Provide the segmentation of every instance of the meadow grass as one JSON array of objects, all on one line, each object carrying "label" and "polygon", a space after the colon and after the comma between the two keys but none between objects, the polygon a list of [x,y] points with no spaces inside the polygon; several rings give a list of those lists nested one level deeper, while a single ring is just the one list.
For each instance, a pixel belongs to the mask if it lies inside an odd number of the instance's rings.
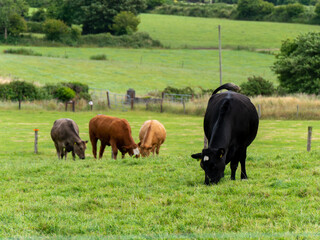
[{"label": "meadow grass", "polygon": [[[219,86],[219,67],[218,52],[213,50],[172,50],[150,49],[125,49],[103,48],[60,48],[26,47],[36,53],[42,54],[44,57],[26,56],[7,54],[3,54],[3,50],[10,49],[21,48],[21,46],[17,47],[9,46],[0,46],[0,76],[5,77],[17,78],[40,84],[73,81],[79,81],[87,84],[91,87],[106,89],[118,93],[124,93],[128,88],[132,88],[136,90],[136,94],[140,96],[154,90],[163,90],[165,87],[170,86],[181,88],[189,86],[196,88],[199,86],[212,89]],[[222,52],[223,60],[223,81],[238,84],[246,81],[248,77],[253,75],[260,76],[276,83],[276,79],[270,68],[274,61],[273,55],[242,51],[229,51],[227,50]],[[101,54],[106,55],[107,61],[100,61],[90,60],[90,56]]]},{"label": "meadow grass", "polygon": [[[319,239],[320,166],[318,161],[320,154],[320,124],[316,121],[261,121],[257,138],[248,150],[247,167],[248,181],[240,181],[239,169],[235,181],[231,181],[229,166],[227,166],[224,179],[217,185],[208,187],[203,184],[204,174],[196,160],[191,159],[190,154],[201,151],[203,143],[202,117],[183,116],[145,112],[124,112],[110,111],[71,113],[70,112],[24,111],[0,110],[0,162],[1,166],[0,225],[0,237],[28,238],[66,238],[79,237],[91,239],[106,237],[110,239],[197,239],[201,238],[248,239]],[[133,159],[128,156],[124,159],[112,160],[110,156],[110,147],[108,147],[102,160],[93,159],[89,143],[85,160],[58,160],[49,133],[54,120],[63,117],[72,118],[79,124],[81,139],[88,139],[88,121],[98,113],[102,113],[128,119],[133,131],[133,138],[137,142],[139,128],[146,119],[158,119],[167,128],[167,138],[161,149],[159,157]],[[306,134],[308,125],[314,126],[312,152],[306,152]],[[39,128],[39,154],[33,154],[34,128]]]},{"label": "meadow grass", "polygon": [[320,30],[320,26],[312,25],[298,24],[248,21],[239,21],[223,19],[190,17],[166,15],[146,14],[141,14],[141,23],[139,26],[139,31],[148,32],[152,38],[156,39],[166,46],[173,48],[217,48],[219,43],[218,40],[218,25],[221,25],[221,39],[223,48],[242,49],[279,49],[282,41],[288,38],[294,38],[299,34],[310,32],[315,32]]}]

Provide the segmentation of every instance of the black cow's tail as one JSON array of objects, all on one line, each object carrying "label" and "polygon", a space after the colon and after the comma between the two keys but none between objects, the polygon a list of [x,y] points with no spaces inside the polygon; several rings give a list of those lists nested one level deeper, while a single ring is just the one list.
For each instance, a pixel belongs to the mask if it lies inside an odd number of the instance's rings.
[{"label": "black cow's tail", "polygon": [[213,95],[220,91],[221,90],[225,89],[227,90],[234,91],[236,92],[240,90],[240,87],[234,84],[230,83],[225,83],[227,84],[224,84],[219,87],[215,90],[214,91],[212,94]]}]

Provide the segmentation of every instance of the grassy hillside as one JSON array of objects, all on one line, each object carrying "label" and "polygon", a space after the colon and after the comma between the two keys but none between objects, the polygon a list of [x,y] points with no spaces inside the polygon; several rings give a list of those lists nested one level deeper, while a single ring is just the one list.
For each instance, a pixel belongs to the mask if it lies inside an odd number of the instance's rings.
[{"label": "grassy hillside", "polygon": [[320,26],[299,24],[262,22],[246,21],[238,21],[222,19],[203,18],[176,16],[148,14],[141,14],[141,23],[139,26],[139,31],[144,31],[149,33],[152,38],[160,40],[165,45],[174,48],[218,48],[218,25],[221,25],[222,45],[225,48],[252,48],[256,49],[275,48],[279,48],[283,40],[296,37],[298,34],[313,31],[320,31]]},{"label": "grassy hillside", "polygon": [[[144,94],[152,90],[161,90],[168,86],[181,87],[189,86],[194,87],[200,86],[204,88],[213,88],[219,86],[219,67],[218,52],[213,50],[196,50],[124,49],[102,48],[50,48],[32,47],[35,52],[42,53],[43,57],[26,56],[3,54],[3,49],[14,48],[7,46],[0,46],[0,76],[10,76],[41,84],[65,81],[80,81],[86,83],[91,87],[101,88],[120,93],[125,91],[130,87],[135,89],[138,94]],[[275,77],[271,71],[270,67],[274,61],[274,56],[272,55],[241,51],[223,51],[223,82],[233,82],[237,84],[246,81],[248,76],[259,75],[271,81],[275,82]],[[104,54],[108,57],[107,61],[94,61],[89,59],[91,55]]]},{"label": "grassy hillside", "polygon": [[[85,160],[58,161],[49,133],[54,120],[63,117],[73,118],[79,125],[82,139],[88,139],[88,120],[99,112],[78,113],[52,112],[6,111],[0,110],[0,162],[1,166],[0,203],[0,237],[41,237],[58,238],[79,236],[89,239],[105,236],[115,239],[147,238],[151,239],[168,238],[181,238],[294,239],[318,239],[320,216],[319,212],[320,188],[319,182],[320,168],[318,159],[320,154],[319,134],[320,124],[316,121],[261,121],[257,138],[248,151],[247,167],[248,181],[240,181],[239,169],[235,181],[231,181],[229,166],[226,168],[225,177],[218,185],[208,187],[203,184],[204,176],[198,162],[190,158],[190,154],[200,151],[203,143],[202,118],[140,112],[106,112],[110,115],[127,118],[132,127],[134,140],[137,140],[139,128],[146,119],[159,119],[167,128],[167,139],[160,151],[160,157],[143,159],[129,159],[110,160],[110,148],[107,147],[103,160],[93,160],[89,143]],[[312,153],[306,153],[306,132],[308,124],[314,127]],[[39,130],[39,155],[33,154],[33,130],[36,126]]]}]

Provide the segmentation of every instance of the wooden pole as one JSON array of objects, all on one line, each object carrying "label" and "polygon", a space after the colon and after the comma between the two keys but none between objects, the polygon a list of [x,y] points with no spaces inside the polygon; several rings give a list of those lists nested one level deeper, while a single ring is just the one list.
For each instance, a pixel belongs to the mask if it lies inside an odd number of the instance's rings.
[{"label": "wooden pole", "polygon": [[68,107],[68,102],[66,102],[65,105],[65,111],[67,111]]},{"label": "wooden pole", "polygon": [[299,116],[299,105],[297,105],[297,119]]},{"label": "wooden pole", "polygon": [[109,91],[106,91],[107,97],[107,103],[109,110],[111,108],[110,101]]},{"label": "wooden pole", "polygon": [[258,104],[258,112],[259,120],[261,117],[261,106],[262,105]]},{"label": "wooden pole", "polygon": [[21,110],[21,99],[19,99],[19,110]]},{"label": "wooden pole", "polygon": [[183,103],[184,114],[186,114],[185,101],[183,98],[182,105]]},{"label": "wooden pole", "polygon": [[163,104],[164,96],[164,92],[162,92],[161,106],[160,112],[162,113],[163,111]]},{"label": "wooden pole", "polygon": [[307,147],[307,151],[310,152],[311,148],[311,141],[312,131],[312,127],[310,126],[308,126],[308,132]]},{"label": "wooden pole", "polygon": [[132,91],[130,94],[131,110],[135,109],[134,108],[134,94]]},{"label": "wooden pole", "polygon": [[38,133],[39,129],[34,129],[35,135],[34,151],[35,154],[39,153],[38,152]]},{"label": "wooden pole", "polygon": [[219,39],[219,63],[220,79],[220,85],[222,85],[222,63],[221,48],[221,27],[222,26],[218,25]]},{"label": "wooden pole", "polygon": [[72,101],[72,111],[75,112],[75,101]]}]

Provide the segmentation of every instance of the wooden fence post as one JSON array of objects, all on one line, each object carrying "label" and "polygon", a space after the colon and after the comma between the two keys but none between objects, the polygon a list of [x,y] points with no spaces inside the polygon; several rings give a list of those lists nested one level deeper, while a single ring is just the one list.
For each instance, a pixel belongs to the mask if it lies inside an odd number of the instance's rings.
[{"label": "wooden fence post", "polygon": [[164,92],[162,92],[161,106],[160,112],[162,113],[163,111],[163,104],[164,96]]},{"label": "wooden fence post", "polygon": [[38,152],[38,133],[39,129],[34,129],[35,135],[34,151],[35,154],[39,153]]},{"label": "wooden fence post", "polygon": [[262,105],[258,104],[258,112],[259,120],[261,117],[261,106]]},{"label": "wooden fence post", "polygon": [[297,114],[296,115],[298,119],[299,116],[299,105],[297,105]]},{"label": "wooden fence post", "polygon": [[183,98],[182,105],[183,103],[184,114],[186,114],[185,101]]},{"label": "wooden fence post", "polygon": [[308,134],[307,147],[307,151],[310,152],[311,148],[311,141],[312,131],[312,127],[310,126],[308,126]]},{"label": "wooden fence post", "polygon": [[72,101],[72,111],[75,112],[75,101]]},{"label": "wooden fence post", "polygon": [[19,110],[21,110],[21,99],[19,99]]},{"label": "wooden fence post", "polygon": [[109,91],[106,91],[107,99],[107,103],[109,110],[111,108],[110,101]]},{"label": "wooden fence post", "polygon": [[65,111],[67,111],[68,107],[68,102],[65,102]]}]

